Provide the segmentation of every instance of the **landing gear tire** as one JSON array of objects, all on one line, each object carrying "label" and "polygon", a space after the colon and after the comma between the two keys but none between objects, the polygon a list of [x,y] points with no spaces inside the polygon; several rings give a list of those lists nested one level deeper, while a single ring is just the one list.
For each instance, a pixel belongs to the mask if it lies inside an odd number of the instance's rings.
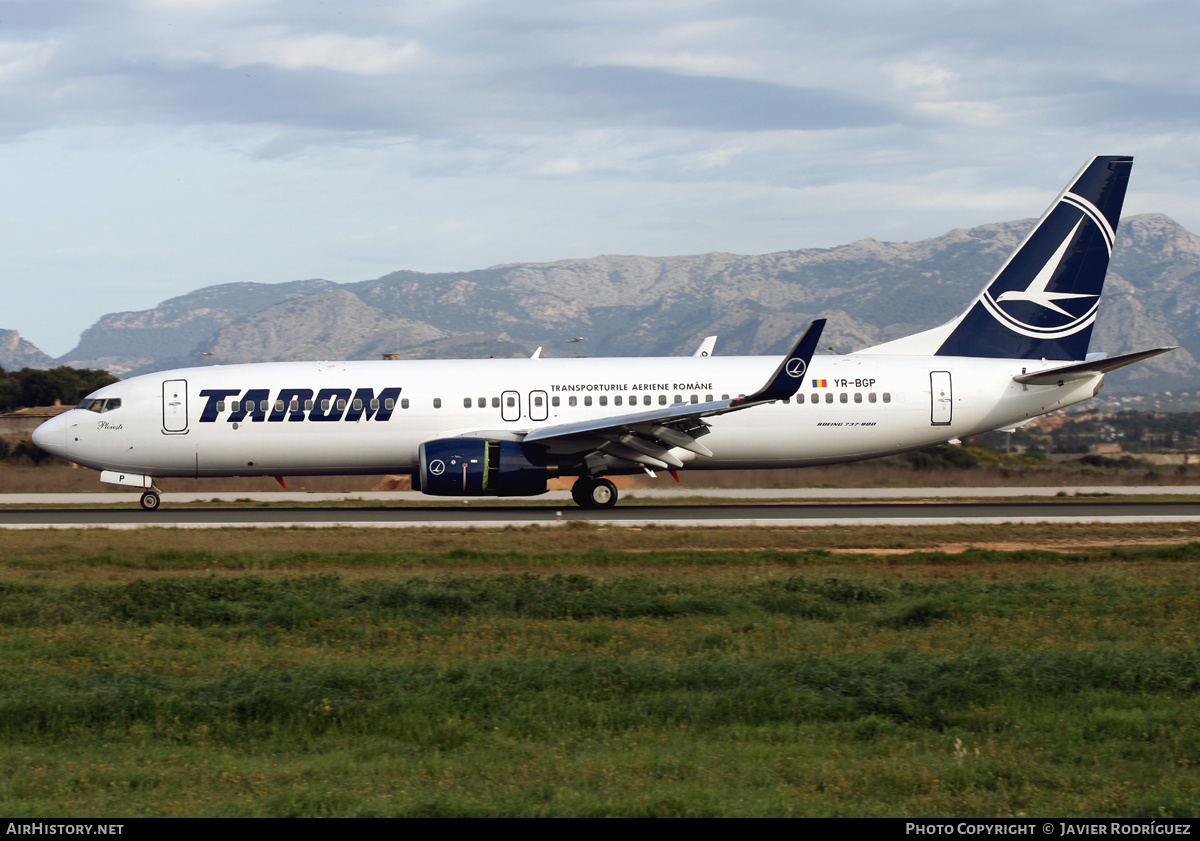
[{"label": "landing gear tire", "polygon": [[161,502],[160,496],[156,493],[148,491],[142,494],[140,502],[143,509],[147,511],[155,511],[159,509]]},{"label": "landing gear tire", "polygon": [[614,507],[618,498],[618,493],[616,487],[610,480],[604,479],[594,480],[594,484],[590,489],[588,495],[589,506],[598,509],[604,509]]},{"label": "landing gear tire", "polygon": [[594,479],[587,477],[581,477],[572,488],[572,496],[575,502],[583,508],[598,509],[612,508],[617,503],[618,493],[616,487],[612,482],[606,479]]},{"label": "landing gear tire", "polygon": [[591,484],[591,480],[586,477],[581,477],[572,485],[571,492],[573,501],[580,507],[587,507],[587,488]]}]

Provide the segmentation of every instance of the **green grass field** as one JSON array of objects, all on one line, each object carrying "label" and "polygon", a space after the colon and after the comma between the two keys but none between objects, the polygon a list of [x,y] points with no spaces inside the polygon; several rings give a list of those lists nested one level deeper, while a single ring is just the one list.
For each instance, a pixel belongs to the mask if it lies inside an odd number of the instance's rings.
[{"label": "green grass field", "polygon": [[1200,544],[1190,523],[1151,527],[935,529],[510,529],[493,532],[297,530],[11,532],[0,562],[0,797],[10,816],[625,815],[1102,816],[1160,818],[1200,814]]}]

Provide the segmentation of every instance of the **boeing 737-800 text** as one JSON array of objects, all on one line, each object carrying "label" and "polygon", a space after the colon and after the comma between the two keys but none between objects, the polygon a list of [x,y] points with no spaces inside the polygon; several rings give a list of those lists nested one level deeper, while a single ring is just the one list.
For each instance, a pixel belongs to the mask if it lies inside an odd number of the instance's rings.
[{"label": "boeing 737-800 text", "polygon": [[50,453],[102,472],[101,481],[142,488],[143,508],[159,507],[159,478],[341,474],[410,473],[414,488],[437,496],[517,496],[542,494],[553,476],[577,477],[572,496],[583,507],[609,507],[618,492],[606,476],[639,472],[819,465],[886,456],[997,429],[1013,430],[1031,419],[1094,396],[1109,371],[1171,349],[1160,348],[1114,357],[1087,353],[1133,158],[1109,155],[1087,161],[981,293],[961,315],[940,327],[843,356],[814,355],[825,320],[814,320],[785,357],[721,357],[698,351],[694,357],[269,363],[192,368],[139,376],[103,388],[35,431],[34,442]]}]

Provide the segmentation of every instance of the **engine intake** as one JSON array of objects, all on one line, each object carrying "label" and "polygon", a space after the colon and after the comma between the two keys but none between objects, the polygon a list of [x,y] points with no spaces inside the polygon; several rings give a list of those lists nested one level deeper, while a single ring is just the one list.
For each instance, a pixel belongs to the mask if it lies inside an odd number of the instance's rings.
[{"label": "engine intake", "polygon": [[529,496],[547,492],[547,480],[557,472],[547,463],[544,450],[518,442],[461,437],[434,440],[423,443],[420,448],[419,488],[424,494],[451,496]]}]

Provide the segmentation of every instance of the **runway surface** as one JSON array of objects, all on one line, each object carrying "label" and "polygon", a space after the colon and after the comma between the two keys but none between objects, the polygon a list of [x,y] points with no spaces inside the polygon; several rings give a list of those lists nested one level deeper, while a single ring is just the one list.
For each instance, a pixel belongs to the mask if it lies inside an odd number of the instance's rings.
[{"label": "runway surface", "polygon": [[781,526],[875,525],[932,525],[965,523],[1200,522],[1200,501],[1110,501],[1070,498],[1030,502],[936,502],[919,499],[908,502],[796,502],[752,503],[715,500],[711,504],[627,505],[601,511],[579,509],[569,502],[553,506],[497,505],[492,501],[472,500],[465,504],[430,506],[428,497],[417,497],[427,503],[390,507],[380,504],[349,508],[327,507],[231,507],[227,503],[211,502],[202,508],[170,508],[171,499],[164,497],[164,507],[153,513],[136,508],[90,508],[86,507],[0,508],[0,528],[131,528],[154,527],[202,528],[223,527],[487,527],[538,525],[554,526],[581,520],[597,524],[633,527],[652,525],[697,526],[746,525]]}]

